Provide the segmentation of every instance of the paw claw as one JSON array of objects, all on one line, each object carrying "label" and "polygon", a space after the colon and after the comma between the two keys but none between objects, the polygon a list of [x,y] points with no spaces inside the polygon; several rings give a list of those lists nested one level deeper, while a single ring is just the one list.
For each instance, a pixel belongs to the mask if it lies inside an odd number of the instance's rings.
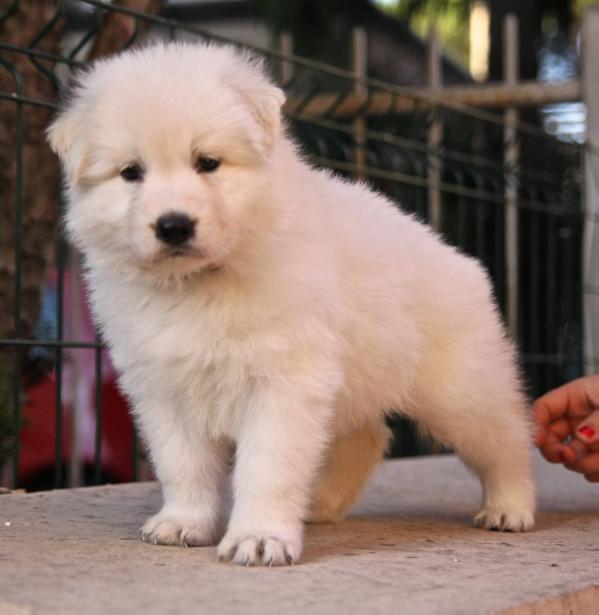
[{"label": "paw claw", "polygon": [[301,551],[301,541],[299,536],[296,540],[265,534],[253,534],[241,533],[237,536],[233,536],[229,533],[222,540],[217,551],[217,557],[219,561],[232,561],[239,565],[249,566],[260,565],[266,566],[293,565],[298,558]]},{"label": "paw claw", "polygon": [[530,510],[520,509],[511,510],[507,511],[495,509],[486,508],[477,514],[474,520],[475,525],[484,529],[494,531],[521,532],[530,530],[534,525],[534,514]]},{"label": "paw claw", "polygon": [[176,517],[176,516],[159,513],[148,519],[148,520],[141,530],[142,541],[156,544],[183,546],[187,548],[191,546],[205,546],[214,544],[217,532],[215,523],[210,521],[199,518],[193,519]]}]

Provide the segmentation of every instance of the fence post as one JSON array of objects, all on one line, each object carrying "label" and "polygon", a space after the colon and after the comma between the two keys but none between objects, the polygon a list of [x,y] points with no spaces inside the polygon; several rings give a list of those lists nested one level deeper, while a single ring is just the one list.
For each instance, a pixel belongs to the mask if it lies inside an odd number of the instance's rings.
[{"label": "fence post", "polygon": [[[367,86],[360,80],[367,78],[367,35],[365,30],[360,27],[354,27],[352,33],[352,48],[353,72],[357,78],[354,85],[354,92],[359,99],[367,97]],[[354,149],[354,160],[356,168],[356,179],[362,179],[366,160],[365,157],[365,141],[366,121],[363,113],[359,113],[353,122],[353,129],[356,146]]]},{"label": "fence post", "polygon": [[[428,152],[428,215],[429,223],[435,231],[441,231],[442,218],[441,205],[441,158],[438,153],[441,144],[443,133],[443,122],[440,116],[438,107],[434,107],[431,112],[430,124],[428,130],[427,140]],[[428,85],[434,93],[442,87],[442,68],[439,38],[436,30],[433,26],[429,31],[428,42]]]},{"label": "fence post", "polygon": [[[506,286],[506,316],[509,333],[513,339],[517,341],[518,331],[518,285],[519,281],[518,270],[519,259],[518,236],[518,194],[519,180],[518,175],[519,153],[518,128],[518,110],[514,107],[508,107],[504,113],[504,165],[505,187],[505,230]],[[518,72],[519,53],[518,40],[518,21],[516,15],[509,14],[505,17],[503,31],[503,65],[504,83],[508,86],[516,85],[519,77]]]},{"label": "fence post", "polygon": [[[67,351],[71,368],[70,387],[70,402],[71,410],[68,415],[69,458],[67,468],[67,487],[80,487],[83,483],[84,470],[82,459],[81,426],[89,399],[89,392],[85,375],[85,364],[89,354],[79,349],[72,348]],[[81,306],[85,304],[84,293],[82,286],[80,259],[76,252],[70,250],[68,256],[69,265],[68,306],[65,321],[68,339],[81,340],[85,337]]]},{"label": "fence post", "polygon": [[599,344],[599,7],[590,7],[585,14],[582,27],[582,47],[583,51],[582,80],[582,90],[587,112],[587,137],[584,155],[584,191],[583,201],[584,215],[583,267],[584,368],[587,375],[595,373],[599,358],[597,351]]},{"label": "fence post", "polygon": [[[294,42],[292,33],[288,31],[282,31],[279,37],[279,51],[285,56],[289,56],[293,54],[293,50]],[[283,60],[280,64],[280,82],[282,86],[287,85],[292,79],[294,66],[292,62]]]}]

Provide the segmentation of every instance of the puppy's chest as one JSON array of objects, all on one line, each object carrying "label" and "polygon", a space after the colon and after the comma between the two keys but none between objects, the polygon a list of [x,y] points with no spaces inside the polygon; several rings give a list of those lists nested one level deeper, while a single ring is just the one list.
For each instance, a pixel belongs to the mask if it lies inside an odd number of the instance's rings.
[{"label": "puppy's chest", "polygon": [[272,372],[273,356],[281,353],[287,345],[284,339],[248,313],[220,309],[216,306],[198,306],[191,301],[174,301],[149,301],[114,312],[109,318],[102,318],[105,330],[113,349],[113,358],[116,365],[136,387],[153,389],[178,399],[181,403],[202,404],[205,408],[227,407],[245,397],[257,381]]}]

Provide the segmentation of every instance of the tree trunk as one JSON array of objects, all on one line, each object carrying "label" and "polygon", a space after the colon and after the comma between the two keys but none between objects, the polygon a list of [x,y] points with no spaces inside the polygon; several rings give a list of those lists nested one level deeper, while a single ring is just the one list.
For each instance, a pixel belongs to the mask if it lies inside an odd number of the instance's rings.
[{"label": "tree trunk", "polygon": [[[21,105],[22,147],[17,143],[17,103],[9,100],[0,100],[0,193],[2,197],[2,222],[0,229],[0,337],[31,337],[38,317],[40,291],[51,256],[55,234],[58,190],[58,163],[45,141],[43,132],[51,116],[51,109],[39,106]],[[14,45],[25,48],[52,18],[56,10],[51,4],[34,0],[22,0],[0,26],[0,39]],[[26,54],[3,52],[2,59],[11,65],[22,80],[22,95],[54,102],[58,93],[55,84],[40,72]],[[20,207],[22,225],[21,254],[20,320],[17,324],[12,316],[15,302],[15,247],[17,203]],[[60,29],[52,28],[36,46],[41,50],[58,53],[61,36]],[[0,66],[0,91],[11,94],[16,91],[15,82],[9,71]],[[19,158],[22,162],[22,186],[17,194],[17,170]],[[43,65],[52,69],[44,59]]]},{"label": "tree trunk", "polygon": [[[59,170],[58,161],[47,145],[44,132],[52,115],[52,108],[0,99],[0,201],[1,205],[0,242],[0,338],[33,339],[39,316],[42,290],[53,261],[58,221]],[[21,0],[4,4],[0,11],[0,40],[21,48],[34,47],[38,50],[60,55],[64,28],[63,15],[56,2],[37,0]],[[0,62],[0,92],[53,102],[57,100],[59,84],[54,76],[55,63],[47,60],[36,60],[26,54],[2,50],[0,58],[10,69]],[[135,33],[136,20],[123,14],[109,13],[103,20],[90,52],[90,59],[109,54],[123,47]],[[10,431],[11,346],[0,347],[0,466],[7,446],[3,439]],[[148,13],[158,13],[161,0],[120,0],[113,4]],[[21,271],[18,298],[20,302],[19,318],[15,319],[17,260],[15,248],[18,235],[21,243],[18,259]],[[141,21],[136,41],[144,34],[145,23]],[[28,352],[22,351],[24,367],[32,367],[27,361]],[[51,23],[52,27],[40,37],[43,29]],[[20,234],[16,227],[20,211]]]}]

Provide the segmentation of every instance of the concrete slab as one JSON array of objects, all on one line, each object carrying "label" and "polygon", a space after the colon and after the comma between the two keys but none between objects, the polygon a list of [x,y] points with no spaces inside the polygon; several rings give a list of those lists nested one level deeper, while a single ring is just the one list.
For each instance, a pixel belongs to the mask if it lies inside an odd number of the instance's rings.
[{"label": "concrete slab", "polygon": [[0,495],[0,614],[61,613],[323,613],[485,613],[506,611],[512,615],[599,614],[599,486],[586,483],[581,477],[539,460],[540,510],[537,529],[529,534],[502,534],[475,529],[470,525],[481,495],[478,483],[454,457],[441,457],[388,461],[379,468],[350,518],[340,525],[308,526],[303,561],[292,568],[242,568],[215,562],[213,548],[162,547],[140,543],[136,532],[146,517],[158,509],[161,500],[156,484],[148,483],[26,494]]}]

